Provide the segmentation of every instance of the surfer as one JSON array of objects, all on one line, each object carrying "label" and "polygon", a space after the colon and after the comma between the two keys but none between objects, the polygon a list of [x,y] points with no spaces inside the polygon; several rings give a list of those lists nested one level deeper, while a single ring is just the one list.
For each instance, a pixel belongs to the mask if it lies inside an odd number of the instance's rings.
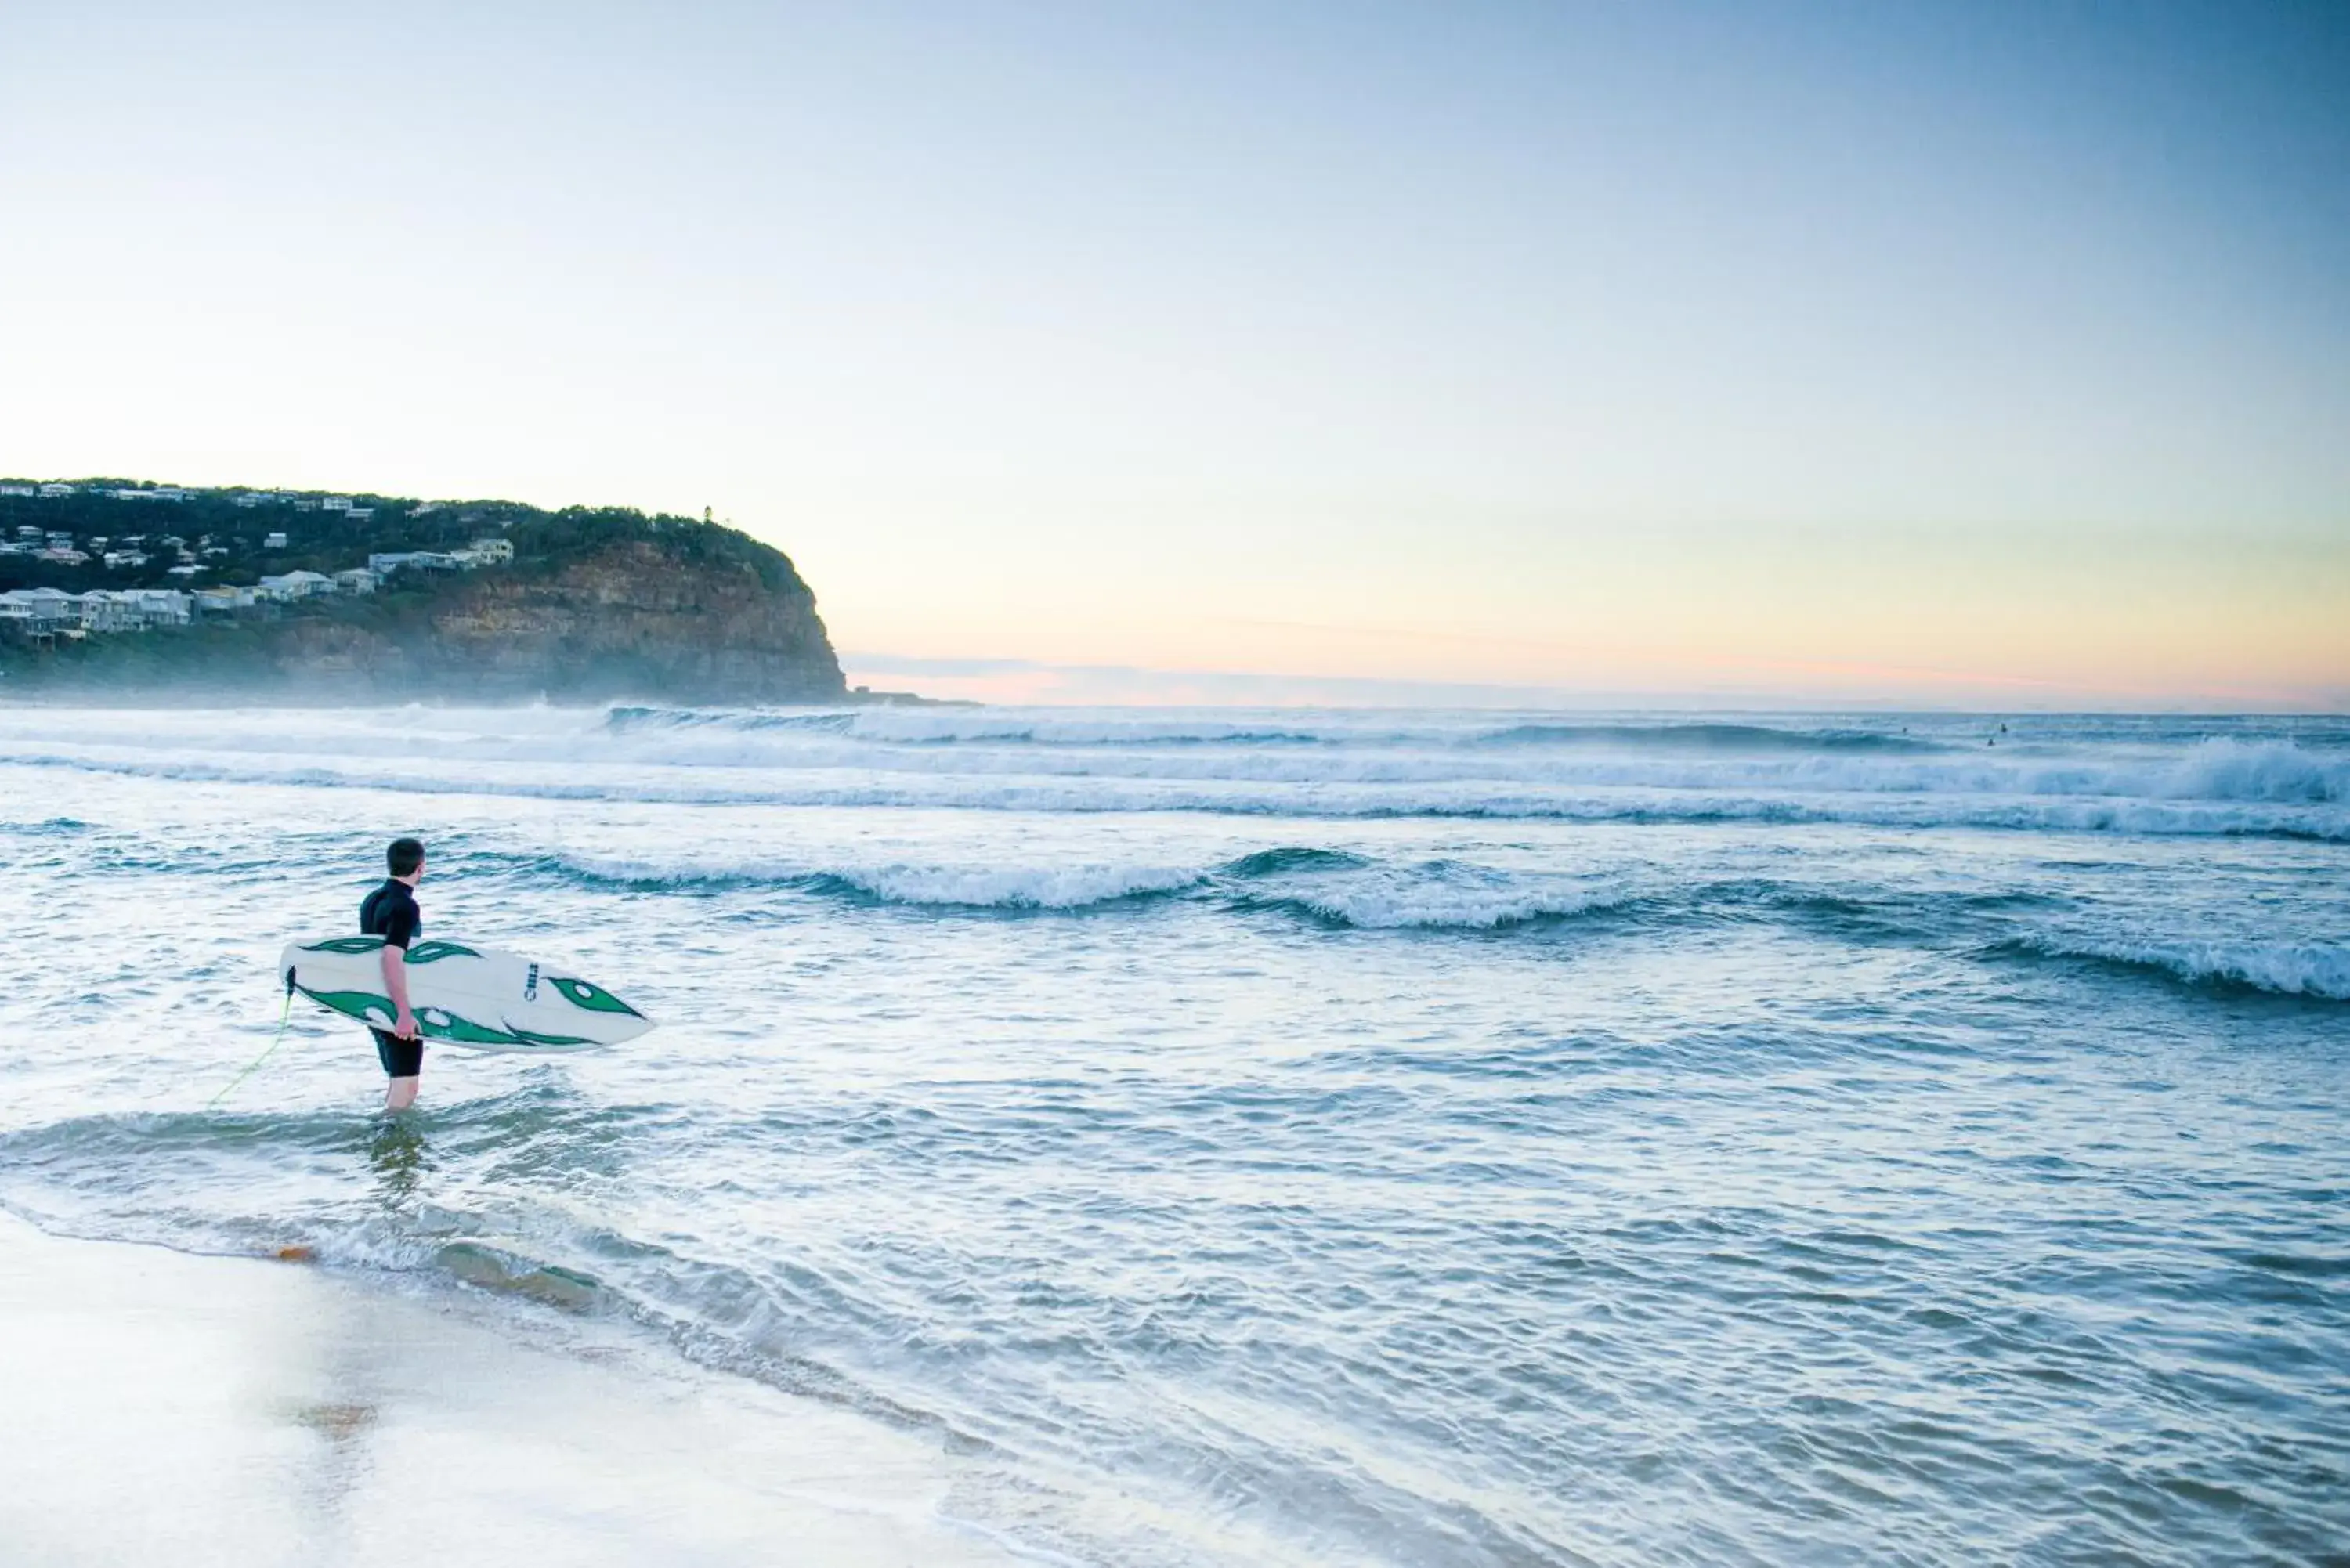
[{"label": "surfer", "polygon": [[424,846],[413,837],[395,839],[387,848],[388,879],[363,900],[359,914],[361,934],[383,937],[380,959],[386,991],[396,1011],[392,1030],[371,1029],[388,1084],[385,1109],[390,1113],[403,1111],[413,1103],[419,1089],[423,1048],[418,1023],[411,1009],[406,979],[406,952],[421,931],[421,912],[413,894],[425,865]]}]

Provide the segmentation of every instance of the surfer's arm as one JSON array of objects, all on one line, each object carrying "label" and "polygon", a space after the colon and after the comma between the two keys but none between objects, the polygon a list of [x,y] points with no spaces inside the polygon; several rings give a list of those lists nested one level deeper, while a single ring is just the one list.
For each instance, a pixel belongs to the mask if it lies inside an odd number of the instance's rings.
[{"label": "surfer's arm", "polygon": [[380,950],[381,967],[388,994],[395,1008],[394,1033],[400,1038],[411,1037],[418,1033],[417,1023],[411,1008],[405,974],[406,954],[404,948],[387,941]]}]

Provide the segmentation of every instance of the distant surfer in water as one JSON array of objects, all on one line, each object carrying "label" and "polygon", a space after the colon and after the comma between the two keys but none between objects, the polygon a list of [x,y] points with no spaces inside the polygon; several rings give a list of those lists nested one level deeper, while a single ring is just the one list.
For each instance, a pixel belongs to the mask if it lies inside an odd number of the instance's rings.
[{"label": "distant surfer in water", "polygon": [[404,837],[393,841],[387,848],[388,879],[363,900],[359,914],[361,933],[384,938],[380,957],[386,992],[396,1011],[393,1030],[371,1029],[380,1061],[389,1080],[385,1106],[388,1112],[401,1112],[412,1105],[419,1089],[423,1047],[417,1022],[411,1009],[406,979],[406,953],[421,931],[421,912],[413,893],[425,867],[425,848],[418,839]]}]

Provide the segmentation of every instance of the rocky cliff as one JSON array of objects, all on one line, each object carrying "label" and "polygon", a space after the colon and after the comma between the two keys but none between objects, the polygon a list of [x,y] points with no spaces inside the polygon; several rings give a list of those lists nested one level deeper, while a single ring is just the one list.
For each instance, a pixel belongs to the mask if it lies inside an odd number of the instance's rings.
[{"label": "rocky cliff", "polygon": [[810,591],[783,554],[730,528],[677,518],[649,519],[623,512],[518,515],[504,525],[515,560],[465,571],[400,570],[372,596],[339,595],[178,629],[113,635],[6,650],[0,691],[23,696],[130,696],[158,690],[320,701],[461,701],[659,700],[712,705],[835,701],[845,695],[843,676]]}]

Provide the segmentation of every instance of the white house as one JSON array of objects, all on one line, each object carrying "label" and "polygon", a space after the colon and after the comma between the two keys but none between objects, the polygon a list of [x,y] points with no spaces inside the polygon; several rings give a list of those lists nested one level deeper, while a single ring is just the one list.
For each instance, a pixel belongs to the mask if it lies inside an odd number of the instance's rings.
[{"label": "white house", "polygon": [[263,597],[283,600],[303,599],[322,593],[332,593],[336,587],[334,579],[323,574],[307,570],[299,570],[287,574],[261,576],[259,585]]},{"label": "white house", "polygon": [[349,497],[330,495],[321,499],[319,505],[326,511],[348,512],[352,509],[353,503]]},{"label": "white house", "polygon": [[26,618],[35,630],[53,630],[68,624],[78,624],[80,611],[76,597],[51,587],[18,591],[4,597],[25,603],[28,608]]},{"label": "white house", "polygon": [[0,495],[35,497],[37,493],[37,488],[32,485],[23,484],[0,484]]},{"label": "white house", "polygon": [[138,602],[129,595],[99,589],[79,596],[77,603],[79,627],[87,632],[113,633],[144,629],[146,624]]},{"label": "white house", "polygon": [[143,622],[148,625],[186,625],[191,617],[192,595],[177,589],[137,588],[118,591],[116,597],[132,603]]},{"label": "white house", "polygon": [[102,556],[103,565],[109,569],[135,568],[145,566],[150,558],[144,551],[122,549],[108,551]]},{"label": "white house", "polygon": [[38,493],[42,497],[56,498],[73,494],[77,493],[77,487],[67,483],[53,483],[41,485]]},{"label": "white house", "polygon": [[473,539],[468,547],[477,562],[484,564],[508,564],[514,559],[514,548],[510,540],[496,536],[485,536]]},{"label": "white house", "polygon": [[376,574],[366,568],[353,568],[334,573],[331,577],[338,592],[361,595],[374,593],[377,584]]},{"label": "white house", "polygon": [[270,532],[265,535],[263,545],[265,549],[280,550],[286,548],[288,541],[286,534],[283,532]]},{"label": "white house", "polygon": [[224,613],[252,607],[256,601],[256,590],[249,586],[217,586],[198,589],[192,597],[193,609],[203,612]]},{"label": "white house", "polygon": [[458,555],[452,553],[423,551],[406,552],[370,553],[367,568],[380,576],[384,576],[404,568],[425,570],[455,570],[463,564]]},{"label": "white house", "polygon": [[76,597],[49,587],[0,593],[0,618],[36,632],[56,631],[66,625],[79,625],[80,608]]}]

